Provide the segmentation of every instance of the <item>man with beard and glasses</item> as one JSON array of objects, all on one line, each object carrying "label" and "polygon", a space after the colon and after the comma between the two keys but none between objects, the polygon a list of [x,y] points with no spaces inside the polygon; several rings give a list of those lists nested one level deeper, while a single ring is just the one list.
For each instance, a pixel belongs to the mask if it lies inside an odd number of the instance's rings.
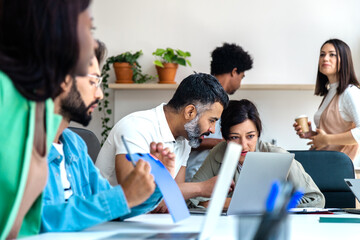
[{"label": "man with beard and glasses", "polygon": [[[204,137],[215,131],[215,123],[220,117],[223,110],[227,105],[228,101],[228,96],[219,82],[214,76],[202,73],[196,73],[189,76],[182,81],[172,98],[167,104],[164,103],[153,109],[133,113],[123,118],[113,127],[98,156],[96,161],[96,165],[113,186],[124,181],[125,181],[133,166],[125,158],[126,150],[121,140],[121,135],[124,135],[128,141],[130,149],[132,153],[149,153],[149,143],[153,141],[162,143],[175,153],[175,179],[179,186],[185,199],[193,198],[195,196],[211,196],[216,177],[203,182],[191,183],[185,183],[185,174],[187,161],[191,148],[195,148],[199,146]],[[163,201],[154,212],[166,212],[167,209]]]},{"label": "man with beard and glasses", "polygon": [[[211,74],[217,78],[227,94],[231,95],[235,93],[240,87],[242,79],[245,77],[245,72],[252,68],[253,61],[251,57],[241,46],[234,44],[224,43],[223,46],[215,48],[211,54]],[[185,178],[186,182],[190,182],[193,176],[198,170],[209,153],[211,149],[219,143],[224,141],[220,129],[220,125],[221,119],[217,122],[215,133],[210,135],[204,139],[198,148],[192,148],[187,164],[186,171],[186,176]]]},{"label": "man with beard and glasses", "polygon": [[[112,187],[107,180],[102,177],[88,154],[86,143],[78,135],[67,128],[71,120],[87,126],[91,119],[91,115],[97,104],[103,97],[103,93],[100,87],[101,80],[98,60],[94,57],[88,69],[88,77],[68,77],[61,86],[63,92],[54,100],[55,112],[64,116],[48,156],[49,174],[48,182],[43,193],[43,202],[41,226],[41,232],[58,231],[78,231],[109,220],[118,219],[123,219],[151,211],[162,200],[162,194],[156,186],[153,177],[150,173],[150,164],[140,159],[135,168],[130,169],[127,178],[119,185]],[[149,143],[151,153],[157,155],[172,174],[174,172],[175,158],[174,154],[163,148],[161,144]],[[104,45],[100,41],[97,51],[105,51]],[[96,52],[96,56],[103,55]]]}]

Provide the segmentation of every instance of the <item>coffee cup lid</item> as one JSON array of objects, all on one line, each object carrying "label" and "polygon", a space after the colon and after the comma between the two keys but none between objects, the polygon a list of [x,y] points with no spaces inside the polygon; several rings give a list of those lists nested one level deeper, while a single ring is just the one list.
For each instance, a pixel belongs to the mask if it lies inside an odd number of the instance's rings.
[{"label": "coffee cup lid", "polygon": [[307,118],[307,115],[299,115],[299,116],[294,119],[296,120],[302,118]]}]

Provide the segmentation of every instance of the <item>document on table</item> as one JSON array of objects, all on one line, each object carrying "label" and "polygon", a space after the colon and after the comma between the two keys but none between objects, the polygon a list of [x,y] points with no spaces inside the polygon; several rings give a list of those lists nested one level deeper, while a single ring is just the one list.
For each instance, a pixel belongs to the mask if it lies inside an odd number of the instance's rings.
[{"label": "document on table", "polygon": [[330,210],[325,208],[291,208],[290,210],[289,208],[289,213],[302,214],[330,214],[334,213]]}]

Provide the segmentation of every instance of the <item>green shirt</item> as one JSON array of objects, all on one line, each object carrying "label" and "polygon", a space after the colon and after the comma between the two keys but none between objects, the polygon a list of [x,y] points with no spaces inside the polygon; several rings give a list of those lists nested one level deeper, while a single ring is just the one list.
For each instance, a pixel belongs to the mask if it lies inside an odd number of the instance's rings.
[{"label": "green shirt", "polygon": [[[0,195],[0,240],[5,239],[9,233],[16,218],[25,187],[29,168],[33,145],[35,122],[35,112],[36,102],[24,98],[17,90],[7,75],[0,71],[0,173],[0,184],[1,188]],[[32,206],[24,218],[19,235],[19,237],[32,235],[38,233],[40,229],[41,211],[41,202],[42,196],[40,196]],[[50,148],[61,120],[60,116],[54,114],[54,107],[52,99],[48,99],[45,103],[46,109],[46,123],[47,151]]]}]

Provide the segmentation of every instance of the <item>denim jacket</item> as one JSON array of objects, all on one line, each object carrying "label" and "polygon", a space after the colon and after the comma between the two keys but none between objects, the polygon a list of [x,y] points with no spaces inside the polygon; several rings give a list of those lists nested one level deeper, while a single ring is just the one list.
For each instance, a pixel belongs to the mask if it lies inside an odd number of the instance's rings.
[{"label": "denim jacket", "polygon": [[60,176],[60,163],[63,159],[56,149],[52,146],[48,155],[49,173],[48,182],[43,194],[43,203],[41,232],[56,231],[76,231],[84,229],[100,223],[118,218],[123,219],[142,214],[151,211],[162,199],[162,195],[157,186],[155,191],[147,201],[129,210],[124,193],[120,185],[112,187],[106,179],[102,177],[99,171],[94,165],[90,157],[87,152],[87,147],[84,141],[76,134],[69,129],[65,129],[60,139],[63,144],[67,177],[70,183],[73,194],[66,203],[64,197],[64,192]]}]

